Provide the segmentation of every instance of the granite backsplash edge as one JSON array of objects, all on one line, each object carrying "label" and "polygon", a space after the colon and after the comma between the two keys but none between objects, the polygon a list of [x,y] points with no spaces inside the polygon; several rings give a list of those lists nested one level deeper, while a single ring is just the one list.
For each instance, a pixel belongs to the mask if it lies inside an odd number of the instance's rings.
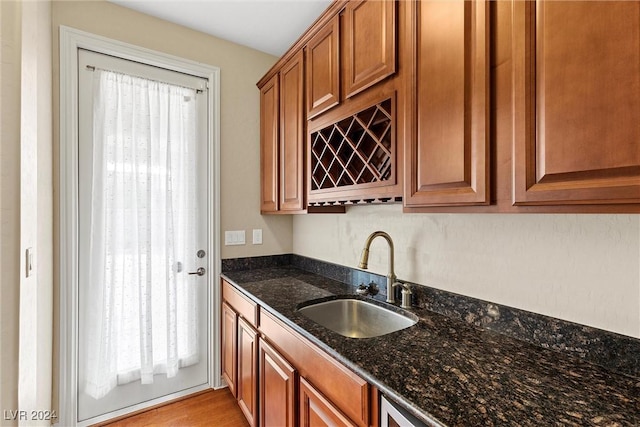
[{"label": "granite backsplash edge", "polygon": [[[413,284],[412,304],[416,306],[524,341],[538,346],[574,356],[619,374],[640,378],[640,339],[535,313],[433,288],[419,284]],[[294,254],[228,259],[222,260],[222,272],[266,268],[290,266],[344,283],[356,287],[361,284],[375,283],[383,296],[386,292],[386,277],[381,275]]]}]

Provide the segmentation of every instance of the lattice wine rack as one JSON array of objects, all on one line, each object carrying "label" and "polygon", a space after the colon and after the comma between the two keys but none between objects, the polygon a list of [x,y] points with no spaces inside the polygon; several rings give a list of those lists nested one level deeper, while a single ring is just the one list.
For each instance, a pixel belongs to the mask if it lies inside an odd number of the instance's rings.
[{"label": "lattice wine rack", "polygon": [[357,186],[366,188],[387,185],[394,176],[395,150],[395,137],[393,103],[391,97],[357,113],[316,131],[311,134],[311,194],[351,189]]}]

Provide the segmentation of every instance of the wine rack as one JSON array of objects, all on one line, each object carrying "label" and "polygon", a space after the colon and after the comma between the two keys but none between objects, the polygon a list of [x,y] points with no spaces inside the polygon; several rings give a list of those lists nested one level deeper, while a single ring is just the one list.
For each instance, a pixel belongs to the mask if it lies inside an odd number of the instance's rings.
[{"label": "wine rack", "polygon": [[311,133],[310,162],[311,170],[310,194],[324,193],[357,188],[372,188],[395,184],[395,141],[394,98],[388,98],[365,109]]}]

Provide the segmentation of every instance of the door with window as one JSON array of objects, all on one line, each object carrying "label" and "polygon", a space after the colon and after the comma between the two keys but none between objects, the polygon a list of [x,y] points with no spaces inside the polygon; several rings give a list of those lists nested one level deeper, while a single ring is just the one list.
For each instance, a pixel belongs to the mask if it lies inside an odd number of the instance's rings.
[{"label": "door with window", "polygon": [[78,334],[77,359],[78,421],[86,424],[157,402],[159,398],[176,396],[205,387],[208,382],[208,275],[210,264],[207,223],[208,193],[206,80],[192,76],[80,49],[78,76],[79,80],[78,215]]}]

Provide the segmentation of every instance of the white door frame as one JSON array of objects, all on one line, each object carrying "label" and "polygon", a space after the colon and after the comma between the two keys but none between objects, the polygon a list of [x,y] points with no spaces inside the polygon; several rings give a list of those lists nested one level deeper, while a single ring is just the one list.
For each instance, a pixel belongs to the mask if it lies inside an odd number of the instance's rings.
[{"label": "white door frame", "polygon": [[[59,325],[59,414],[58,422],[64,425],[77,425],[77,379],[78,253],[78,49],[81,48],[201,77],[208,80],[208,126],[209,168],[208,172],[209,204],[208,229],[212,231],[209,241],[210,266],[211,272],[207,275],[208,301],[208,321],[210,330],[208,370],[209,375],[207,388],[219,388],[223,383],[220,374],[219,330],[220,306],[213,302],[220,301],[220,287],[218,278],[220,274],[220,177],[220,69],[215,67],[110,39],[67,27],[60,26],[60,88],[59,181]],[[153,400],[154,405],[194,391],[190,390]],[[143,408],[141,404],[127,410],[126,412]]]}]

